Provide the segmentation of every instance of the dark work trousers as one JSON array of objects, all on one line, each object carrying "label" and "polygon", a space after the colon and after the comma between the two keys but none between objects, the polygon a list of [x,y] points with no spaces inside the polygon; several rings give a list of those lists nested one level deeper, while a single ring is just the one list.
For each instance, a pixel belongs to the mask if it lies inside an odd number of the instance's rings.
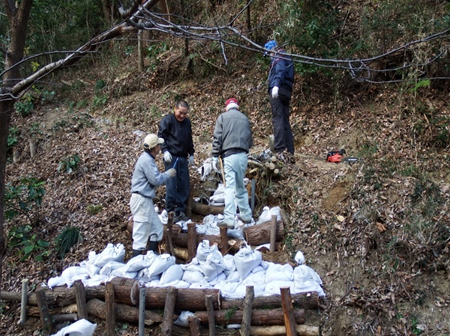
[{"label": "dark work trousers", "polygon": [[176,176],[168,179],[166,183],[166,205],[165,205],[167,212],[174,211],[177,216],[181,212],[185,213],[186,211],[187,202],[190,192],[190,182],[188,166],[188,161],[186,157],[179,157],[172,154],[172,162],[168,163],[164,162],[165,168],[166,171],[174,166],[176,160],[178,159],[175,167],[176,171]]},{"label": "dark work trousers", "polygon": [[292,154],[294,154],[294,148],[293,135],[289,119],[290,112],[289,111],[290,97],[284,95],[280,93],[278,98],[274,99],[269,93],[270,102],[272,110],[272,117],[274,133],[274,148],[276,152],[281,152],[285,149]]}]

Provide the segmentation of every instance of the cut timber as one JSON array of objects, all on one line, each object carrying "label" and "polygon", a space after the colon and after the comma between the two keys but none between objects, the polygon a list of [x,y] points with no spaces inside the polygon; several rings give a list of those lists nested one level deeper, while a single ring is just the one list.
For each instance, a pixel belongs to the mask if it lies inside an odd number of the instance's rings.
[{"label": "cut timber", "polygon": [[[268,243],[270,243],[271,221],[269,221],[260,224],[244,228],[243,230],[245,239],[249,245],[256,246]],[[282,221],[277,221],[276,241],[282,241],[284,234],[284,226]]]},{"label": "cut timber", "polygon": [[223,214],[224,208],[224,206],[213,206],[204,204],[194,201],[192,201],[192,211],[197,214],[204,216],[206,216],[210,214],[216,215],[221,214]]},{"label": "cut timber", "polygon": [[[251,316],[251,325],[257,326],[264,325],[280,325],[284,323],[284,315],[282,309],[265,309],[261,310],[253,310]],[[218,310],[214,312],[214,316],[216,324],[240,324],[242,321],[244,313],[242,310],[237,310],[230,316],[230,310]],[[295,309],[294,314],[296,323],[301,324],[305,323],[305,311],[302,309]],[[197,311],[193,314],[200,319],[203,324],[208,324],[208,311]]]},{"label": "cut timber", "polygon": [[[138,324],[139,310],[138,308],[123,304],[116,304],[115,306],[116,320],[131,323]],[[97,317],[106,321],[106,305],[104,301],[97,299],[92,299],[87,302],[87,310],[89,315]],[[148,326],[162,322],[162,314],[149,310],[145,310],[145,318],[144,323]],[[72,305],[65,307],[53,309],[49,309],[51,316],[77,313],[77,308],[76,304],[72,304]],[[38,317],[40,316],[39,308],[35,306],[27,306],[27,316]]]},{"label": "cut timber", "polygon": [[[175,310],[202,310],[206,309],[205,302],[205,295],[211,295],[212,297],[214,309],[218,309],[220,305],[220,289],[202,289],[182,288],[178,288],[176,298],[176,303]],[[164,308],[169,288],[153,287],[149,287],[146,291],[146,309],[153,309]]]},{"label": "cut timber", "polygon": [[[208,240],[211,246],[215,244],[221,247],[221,237],[214,235],[196,235],[197,245],[201,243],[204,240]],[[172,237],[175,245],[179,247],[186,248],[188,247],[188,233],[181,233]],[[237,239],[233,239],[232,241],[230,240],[227,242],[230,244],[229,251],[233,253],[237,252],[240,248],[242,241]]]},{"label": "cut timber", "polygon": [[[315,310],[319,307],[319,297],[317,292],[309,292],[305,293],[291,294],[294,306],[299,308]],[[270,296],[258,296],[253,299],[252,306],[254,309],[259,308],[277,308],[281,307],[281,295],[272,295]],[[235,308],[241,309],[244,305],[244,299],[235,299],[233,300],[226,300],[222,301],[221,306],[223,310],[227,310]]]},{"label": "cut timber", "polygon": [[[115,306],[116,320],[132,323],[138,323],[139,317],[139,309],[137,308],[122,304],[116,304]],[[106,303],[98,299],[92,299],[87,302],[88,313],[104,320],[106,319]],[[144,324],[148,326],[158,323],[162,322],[162,318],[161,314],[147,310],[146,309],[145,314]]]},{"label": "cut timber", "polygon": [[[271,326],[261,327],[257,326],[253,327],[253,325],[250,329],[250,335],[265,336],[286,335],[286,328],[283,326]],[[298,325],[296,327],[296,331],[299,336],[319,336],[319,327],[316,326]]]}]

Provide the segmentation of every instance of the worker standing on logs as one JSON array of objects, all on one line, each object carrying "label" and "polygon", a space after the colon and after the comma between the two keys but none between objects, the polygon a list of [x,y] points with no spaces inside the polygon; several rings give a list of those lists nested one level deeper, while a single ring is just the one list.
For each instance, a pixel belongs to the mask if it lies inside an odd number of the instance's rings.
[{"label": "worker standing on logs", "polygon": [[239,111],[239,101],[235,98],[230,98],[225,102],[226,111],[219,116],[216,122],[213,137],[212,150],[214,171],[218,171],[217,165],[220,156],[225,180],[225,197],[224,220],[219,225],[226,226],[234,229],[237,210],[236,205],[239,209],[239,217],[245,223],[251,222],[252,218],[252,213],[249,204],[248,197],[248,193],[244,185],[244,179],[247,167],[248,161],[247,155],[253,143],[252,133],[249,119],[243,113]]},{"label": "worker standing on logs", "polygon": [[176,170],[172,168],[163,173],[161,173],[156,165],[155,158],[161,151],[160,145],[164,143],[164,139],[160,138],[155,134],[148,134],[144,140],[144,150],[136,162],[131,182],[131,191],[130,208],[133,216],[132,247],[133,251],[132,256],[134,257],[144,252],[148,249],[158,253],[158,246],[163,237],[163,226],[154,207],[153,198],[156,197],[156,187],[167,183],[168,180],[176,175]]}]

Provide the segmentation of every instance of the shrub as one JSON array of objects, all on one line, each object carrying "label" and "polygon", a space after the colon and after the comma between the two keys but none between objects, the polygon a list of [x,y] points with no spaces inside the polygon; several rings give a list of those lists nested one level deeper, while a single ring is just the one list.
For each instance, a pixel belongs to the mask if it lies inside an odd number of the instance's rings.
[{"label": "shrub", "polygon": [[76,154],[63,158],[63,159],[59,164],[58,169],[57,167],[58,172],[60,171],[64,171],[69,174],[73,172],[78,169],[78,165],[80,161],[80,157]]}]

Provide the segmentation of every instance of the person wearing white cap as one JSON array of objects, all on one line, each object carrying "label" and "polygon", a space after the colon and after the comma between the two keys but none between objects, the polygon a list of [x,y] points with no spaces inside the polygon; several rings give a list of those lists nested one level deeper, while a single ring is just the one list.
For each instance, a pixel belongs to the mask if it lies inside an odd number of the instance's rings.
[{"label": "person wearing white cap", "polygon": [[165,184],[168,180],[176,175],[176,169],[170,169],[163,173],[159,171],[155,161],[156,155],[161,152],[160,144],[164,143],[164,139],[160,138],[155,134],[149,134],[145,137],[143,146],[144,150],[136,162],[131,182],[131,190],[130,209],[133,215],[132,250],[132,256],[134,257],[147,251],[147,247],[154,252],[158,252],[158,246],[163,237],[163,225],[154,209],[153,198],[156,197],[156,187]]},{"label": "person wearing white cap", "polygon": [[223,164],[225,183],[225,197],[224,220],[219,225],[225,225],[229,228],[235,228],[235,219],[237,211],[236,206],[239,208],[239,217],[245,223],[251,222],[252,218],[252,212],[249,205],[248,197],[248,193],[244,185],[244,179],[247,167],[248,161],[247,155],[253,144],[252,132],[249,119],[243,113],[239,111],[239,101],[235,98],[230,98],[225,102],[226,111],[220,115],[216,121],[213,137],[212,149],[213,163],[214,170],[217,170],[217,162],[220,155],[223,159]]}]

